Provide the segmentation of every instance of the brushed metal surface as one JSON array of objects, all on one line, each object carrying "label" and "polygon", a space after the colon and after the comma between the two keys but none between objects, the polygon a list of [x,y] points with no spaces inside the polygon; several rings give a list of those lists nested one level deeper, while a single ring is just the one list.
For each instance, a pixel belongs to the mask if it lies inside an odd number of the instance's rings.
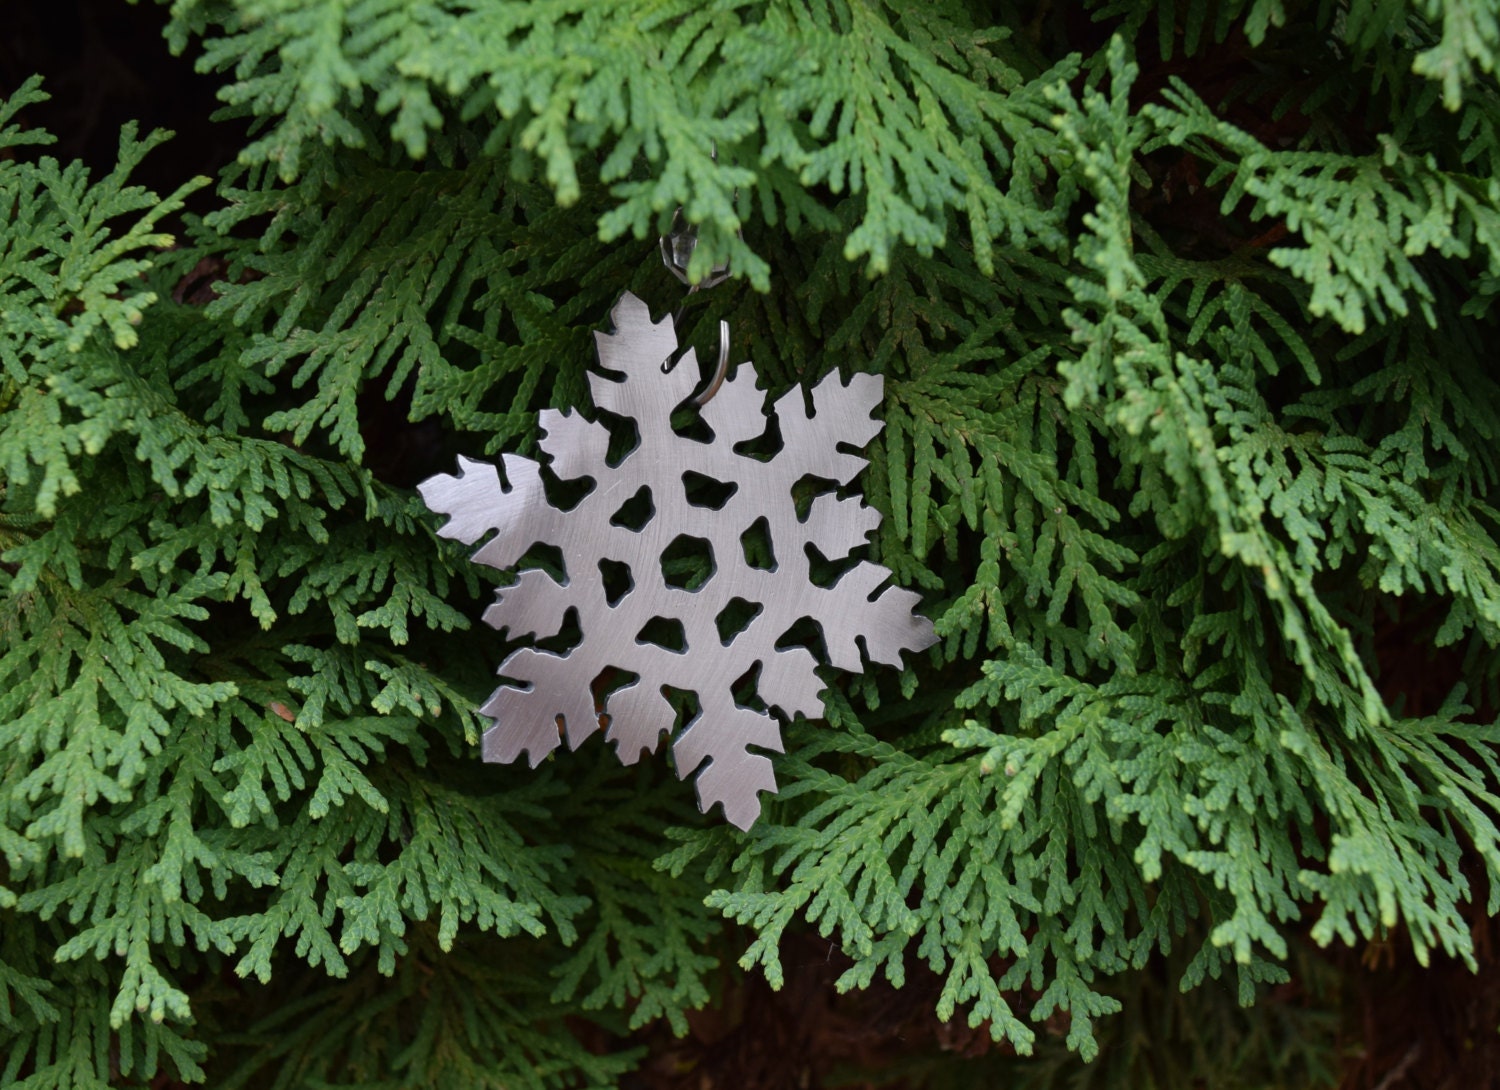
[{"label": "brushed metal surface", "polygon": [[[811,416],[797,387],[774,402],[784,447],[764,462],[731,447],[764,434],[770,422],[753,367],[744,362],[699,411],[714,437],[706,442],[676,434],[669,417],[692,393],[698,372],[692,351],[668,374],[660,367],[678,348],[671,321],[652,322],[646,304],[627,292],[612,311],[616,331],[596,334],[600,371],[588,374],[595,406],[635,422],[640,442],[613,467],[606,462],[610,430],[573,412],[541,412],[542,447],[559,479],[591,479],[594,489],[568,511],[549,503],[537,462],[506,453],[501,460],[505,482],[493,465],[460,457],[458,475],[438,475],[417,486],[429,509],[450,516],[438,533],[479,547],[473,561],[508,570],[537,542],[558,547],[566,574],[560,583],[541,569],[524,569],[485,612],[484,621],[512,638],[556,636],[575,609],[583,639],[564,653],[523,646],[504,660],[498,672],[525,685],[501,684],[481,710],[496,723],[483,737],[483,759],[509,763],[525,753],[533,767],[565,740],[573,749],[602,725],[622,762],[632,764],[673,733],[676,716],[663,687],[695,693],[701,710],[671,744],[678,776],[693,774],[701,808],[720,803],[729,822],[747,829],[760,814],[759,792],[776,790],[772,763],[761,751],[782,752],[780,729],[772,714],[737,704],[731,689],[756,668],[756,694],[786,716],[819,717],[823,685],[807,648],[775,646],[795,622],[816,621],[833,667],[861,671],[860,642],[871,662],[900,666],[902,650],[922,650],[937,641],[930,621],[915,612],[917,593],[886,584],[891,572],[869,561],[858,562],[827,588],[811,582],[808,544],[830,561],[845,558],[877,527],[880,515],[858,497],[821,493],[799,520],[791,489],[807,476],[848,485],[867,461],[838,447],[862,447],[878,433],[882,378],[857,374],[844,384],[832,373],[811,390]],[[662,553],[684,534],[711,550],[714,570],[692,590],[672,584],[663,574]],[[749,563],[740,537],[762,518],[769,527],[775,566],[766,571]],[[690,503],[686,474],[735,487],[718,509]],[[761,608],[743,629],[721,641],[716,618],[736,598]],[[652,621],[680,623],[686,650],[675,651],[640,638]],[[611,520],[644,487],[655,512],[638,530]],[[610,693],[600,715],[590,685],[601,676],[639,679]],[[628,569],[631,587],[611,603],[603,563]]]}]

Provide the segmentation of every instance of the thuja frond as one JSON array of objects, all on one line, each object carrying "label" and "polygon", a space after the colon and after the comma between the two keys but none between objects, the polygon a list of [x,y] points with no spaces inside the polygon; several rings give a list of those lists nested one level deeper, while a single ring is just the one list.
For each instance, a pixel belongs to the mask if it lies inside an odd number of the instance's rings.
[{"label": "thuja frond", "polygon": [[[812,929],[851,959],[841,987],[903,986],[918,961],[936,975],[934,1011],[1043,1059],[1017,1077],[1041,1084],[1060,1045],[1086,1056],[1137,1028],[1150,988],[1225,979],[1236,1002],[1309,967],[1304,948],[1400,933],[1418,958],[1476,958],[1465,912],[1500,880],[1495,710],[1500,694],[1500,392],[1491,373],[1500,264],[1495,18],[1476,3],[1096,3],[1086,14],[954,3],[624,2],[181,0],[166,17],[173,42],[219,78],[228,113],[255,126],[202,215],[130,183],[131,171],[163,138],[124,131],[115,170],[89,170],[42,155],[34,80],[0,106],[0,1083],[31,1088],[192,1081],[293,1086],[611,1086],[634,1059],[629,1037],[660,1018],[676,1034],[736,985],[731,962],[784,983],[783,939]],[[612,773],[589,747],[532,771],[481,766],[474,756],[497,638],[474,624],[490,594],[408,487],[464,455],[535,451],[538,409],[594,410],[584,378],[596,332],[626,288],[703,352],[720,320],[775,397],[839,373],[883,375],[882,427],[857,486],[884,518],[866,547],[900,585],[921,591],[943,641],[903,672],[828,685],[822,723],[786,722],[777,796],[748,835],[703,826],[663,776]],[[701,230],[692,276],[727,258],[735,279],[685,300],[653,250],[677,207]],[[1282,1052],[1315,1072],[1329,1062],[1304,1026]]]},{"label": "thuja frond", "polygon": [[[202,66],[237,74],[227,99],[240,111],[278,120],[245,151],[243,161],[273,163],[286,180],[305,174],[318,143],[371,147],[388,131],[416,159],[426,155],[456,102],[465,118],[482,119],[485,149],[499,153],[519,181],[538,168],[563,205],[579,201],[591,176],[610,187],[615,206],[598,218],[604,238],[650,235],[677,204],[703,229],[693,277],[726,259],[764,290],[771,268],[739,235],[753,208],[792,224],[829,222],[807,189],[821,185],[858,195],[865,210],[844,251],[883,272],[899,243],[927,252],[945,240],[950,209],[965,217],[981,268],[990,268],[991,238],[1039,234],[1060,242],[1058,223],[1032,186],[1048,139],[1040,87],[1073,71],[1071,59],[1043,76],[1005,46],[1005,36],[972,24],[959,4],[928,8],[842,3],[820,6],[735,0],[705,8],[692,2],[610,4],[381,4],[352,22],[337,5],[249,1],[221,9],[195,3],[177,4],[171,35],[180,49],[193,33],[208,35]],[[997,164],[1004,187],[988,180]]]},{"label": "thuja frond", "polygon": [[[395,494],[355,465],[295,449],[250,414],[276,377],[263,365],[241,366],[255,346],[236,326],[166,298],[165,277],[191,253],[156,264],[137,253],[170,241],[151,226],[180,207],[127,184],[127,173],[147,147],[125,134],[119,170],[91,186],[80,167],[0,160],[0,182],[19,215],[9,222],[5,318],[11,325],[0,440],[7,452],[0,522],[1,742],[6,756],[0,794],[6,1031],[2,1068],[17,1085],[105,1085],[112,1077],[204,1079],[194,999],[221,968],[263,981],[289,956],[337,979],[366,947],[393,973],[410,925],[434,919],[440,948],[453,946],[460,928],[506,935],[557,930],[567,942],[585,899],[558,887],[565,848],[516,831],[543,812],[521,792],[499,806],[412,773],[471,731],[471,672],[438,677],[397,650],[421,632],[449,632],[468,623],[446,600],[450,570],[404,494]],[[36,971],[38,957],[57,967],[60,1002]],[[148,306],[165,313],[162,322],[143,322]],[[220,373],[241,378],[215,389]]]}]

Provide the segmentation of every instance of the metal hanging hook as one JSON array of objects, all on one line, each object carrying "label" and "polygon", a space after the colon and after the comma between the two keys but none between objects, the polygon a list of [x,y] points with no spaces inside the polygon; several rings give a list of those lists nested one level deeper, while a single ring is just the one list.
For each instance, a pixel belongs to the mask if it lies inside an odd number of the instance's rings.
[{"label": "metal hanging hook", "polygon": [[[706,388],[691,399],[694,405],[701,408],[718,392],[727,375],[729,360],[730,330],[727,320],[720,319],[719,324],[719,350],[714,372]],[[683,357],[679,355],[674,358],[669,356],[660,366],[661,372],[666,375],[671,372]],[[680,314],[680,310],[674,317],[674,327]]]},{"label": "metal hanging hook", "polygon": [[721,319],[719,323],[719,353],[713,377],[705,390],[693,398],[694,404],[701,408],[716,394],[726,378],[729,360],[729,349],[730,333],[728,321]]},{"label": "metal hanging hook", "polygon": [[[729,278],[730,270],[728,263],[713,266],[705,277],[696,284],[689,282],[688,268],[698,243],[698,225],[688,222],[680,205],[675,211],[668,233],[660,237],[660,248],[664,265],[688,288],[687,295],[716,286]],[[691,399],[700,409],[717,393],[726,378],[729,360],[729,327],[727,321],[720,319],[719,354],[714,372],[706,388]],[[681,359],[680,355],[662,362],[662,373],[669,373]],[[674,330],[679,325],[686,304],[686,299],[673,315]],[[710,157],[717,160],[717,145],[710,144]]]},{"label": "metal hanging hook", "polygon": [[[728,264],[714,266],[703,280],[696,284],[689,284],[687,270],[698,241],[698,227],[685,221],[681,207],[674,214],[671,230],[660,238],[660,248],[664,264],[679,280],[688,285],[688,296],[721,283],[729,278],[730,273]],[[700,409],[717,393],[726,378],[729,360],[729,327],[727,321],[720,319],[719,353],[715,369],[707,387],[691,399]],[[663,361],[661,368],[663,373],[670,373],[681,359],[680,355]],[[673,315],[674,329],[678,326],[686,305],[686,299]]]}]

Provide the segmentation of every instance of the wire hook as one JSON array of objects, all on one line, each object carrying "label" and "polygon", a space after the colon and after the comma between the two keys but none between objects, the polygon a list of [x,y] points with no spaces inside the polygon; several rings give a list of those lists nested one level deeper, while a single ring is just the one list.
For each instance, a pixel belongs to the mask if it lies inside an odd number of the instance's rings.
[{"label": "wire hook", "polygon": [[[727,320],[719,319],[719,350],[714,372],[706,388],[691,399],[694,405],[701,408],[718,392],[727,375],[729,360],[730,330]],[[670,356],[662,362],[660,369],[663,374],[669,374],[682,359],[682,354],[675,357]],[[674,317],[674,328],[680,315],[680,310]]]},{"label": "wire hook", "polygon": [[[697,225],[688,224],[680,207],[674,214],[671,230],[660,238],[660,247],[664,265],[688,287],[687,296],[721,283],[729,277],[729,265],[714,266],[703,280],[696,284],[688,284],[687,268],[697,244]],[[729,327],[727,321],[721,319],[719,325],[719,354],[714,372],[706,388],[691,399],[700,409],[718,392],[726,377],[729,360]],[[661,365],[662,373],[669,373],[681,359],[680,355],[676,358],[668,357]],[[673,315],[674,329],[678,326],[687,303],[686,298]]]},{"label": "wire hook", "polygon": [[721,319],[719,323],[719,353],[713,377],[705,390],[692,399],[695,405],[702,408],[718,391],[726,378],[729,360],[730,331],[728,321]]}]

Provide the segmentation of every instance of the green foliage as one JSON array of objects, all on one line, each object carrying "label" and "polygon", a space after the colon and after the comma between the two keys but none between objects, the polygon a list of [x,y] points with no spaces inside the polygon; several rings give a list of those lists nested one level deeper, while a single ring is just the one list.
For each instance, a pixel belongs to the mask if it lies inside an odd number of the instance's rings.
[{"label": "green foliage", "polygon": [[[1400,929],[1419,958],[1475,959],[1466,912],[1500,910],[1500,517],[1494,299],[1500,292],[1500,23],[1485,3],[1101,2],[1086,14],[964,2],[177,0],[162,20],[253,133],[200,218],[183,209],[199,178],[163,199],[128,180],[164,136],[122,132],[117,167],[103,175],[38,154],[33,80],[0,109],[0,1084],[34,1088],[207,1081],[276,1086],[613,1086],[639,1057],[628,1037],[659,1018],[681,1035],[692,1010],[722,1000],[733,961],[781,986],[783,936],[816,930],[848,956],[845,990],[937,973],[936,1010],[1038,1059],[1009,1076],[1044,1085],[1058,1058],[1140,1035],[1151,980],[1188,990],[1222,978],[1241,1004],[1311,965],[1304,944],[1356,944]],[[488,592],[408,486],[465,455],[531,449],[537,409],[587,405],[593,331],[627,287],[665,312],[682,297],[654,257],[654,237],[680,205],[703,232],[694,275],[727,258],[740,280],[690,299],[684,337],[705,342],[720,318],[777,392],[840,368],[886,376],[885,422],[861,485],[885,519],[870,552],[928,600],[942,643],[903,671],[832,680],[825,723],[789,725],[776,798],[746,835],[702,817],[662,769],[623,770],[597,745],[529,770],[480,766],[474,751],[497,637],[474,624]],[[1291,1029],[1301,1067],[1245,1074],[1245,1086],[1330,1076],[1311,1017]],[[197,304],[178,289],[208,268],[213,298]],[[1284,1047],[1248,1032],[1243,1049]]]}]

